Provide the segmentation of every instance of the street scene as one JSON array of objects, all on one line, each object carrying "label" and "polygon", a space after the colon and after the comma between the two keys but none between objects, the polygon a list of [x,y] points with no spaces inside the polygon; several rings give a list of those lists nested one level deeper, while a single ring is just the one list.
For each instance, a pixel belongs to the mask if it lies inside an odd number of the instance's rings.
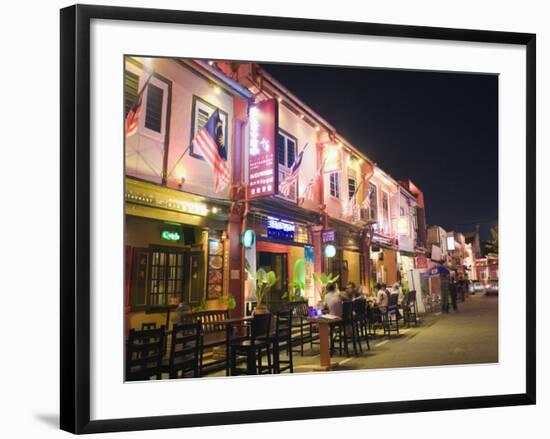
[{"label": "street scene", "polygon": [[498,363],[499,266],[498,251],[498,78],[493,75],[409,71],[138,56],[126,56],[124,69],[125,177],[125,335],[125,381],[129,381],[459,365]]}]

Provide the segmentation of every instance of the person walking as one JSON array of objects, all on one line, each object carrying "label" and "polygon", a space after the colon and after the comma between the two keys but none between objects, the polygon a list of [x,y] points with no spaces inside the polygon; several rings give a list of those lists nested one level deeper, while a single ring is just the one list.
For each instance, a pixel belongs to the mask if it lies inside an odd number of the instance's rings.
[{"label": "person walking", "polygon": [[396,294],[397,296],[397,315],[398,319],[402,319],[402,314],[400,310],[400,307],[402,310],[403,299],[404,301],[404,295],[401,287],[398,281],[393,286],[391,290],[391,295]]},{"label": "person walking", "polygon": [[[458,290],[459,287],[457,281],[452,281],[449,288],[450,289],[451,303],[452,307],[455,312],[458,312],[457,300]],[[449,308],[447,304],[447,313]]]},{"label": "person walking", "polygon": [[449,304],[450,284],[451,280],[448,275],[440,274],[441,296],[441,308],[442,312],[447,313],[449,312]]}]

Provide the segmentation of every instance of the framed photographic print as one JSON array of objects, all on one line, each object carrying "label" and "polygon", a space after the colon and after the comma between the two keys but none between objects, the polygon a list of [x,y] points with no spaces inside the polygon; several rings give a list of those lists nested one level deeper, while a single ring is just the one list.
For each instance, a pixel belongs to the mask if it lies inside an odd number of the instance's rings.
[{"label": "framed photographic print", "polygon": [[78,5],[61,10],[61,428],[74,433],[86,433],[535,404],[535,42],[534,34],[209,13]]}]

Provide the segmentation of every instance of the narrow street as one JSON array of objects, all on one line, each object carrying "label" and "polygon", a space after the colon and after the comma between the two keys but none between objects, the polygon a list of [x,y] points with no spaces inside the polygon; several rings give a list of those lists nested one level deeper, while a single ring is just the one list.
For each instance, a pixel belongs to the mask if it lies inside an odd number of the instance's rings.
[{"label": "narrow street", "polygon": [[[371,350],[366,352],[366,346],[363,342],[363,355],[356,357],[333,357],[334,361],[340,363],[337,370],[408,367],[463,364],[488,363],[498,362],[498,296],[477,295],[468,297],[467,302],[459,303],[459,313],[451,311],[447,314],[433,313],[422,318],[418,327],[403,328],[398,335],[382,337],[382,330],[376,331],[381,334],[371,339]],[[311,364],[311,357],[295,355],[295,372],[309,372],[307,364]]]}]

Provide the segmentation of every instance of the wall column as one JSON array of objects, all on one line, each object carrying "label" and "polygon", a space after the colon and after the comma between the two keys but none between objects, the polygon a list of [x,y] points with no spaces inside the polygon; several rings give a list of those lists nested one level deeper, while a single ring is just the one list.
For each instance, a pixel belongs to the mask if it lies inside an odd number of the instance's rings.
[{"label": "wall column", "polygon": [[372,271],[372,266],[370,254],[370,240],[366,233],[361,242],[361,251],[363,255],[363,270],[365,278],[363,287],[365,292],[369,295],[371,292],[371,287],[370,283]]},{"label": "wall column", "polygon": [[[324,262],[322,243],[321,234],[324,227],[319,225],[311,227],[312,238],[312,242],[314,249],[314,273],[319,274],[323,272],[323,260]],[[318,285],[314,281],[314,306],[320,298],[319,293],[319,289]]]}]

